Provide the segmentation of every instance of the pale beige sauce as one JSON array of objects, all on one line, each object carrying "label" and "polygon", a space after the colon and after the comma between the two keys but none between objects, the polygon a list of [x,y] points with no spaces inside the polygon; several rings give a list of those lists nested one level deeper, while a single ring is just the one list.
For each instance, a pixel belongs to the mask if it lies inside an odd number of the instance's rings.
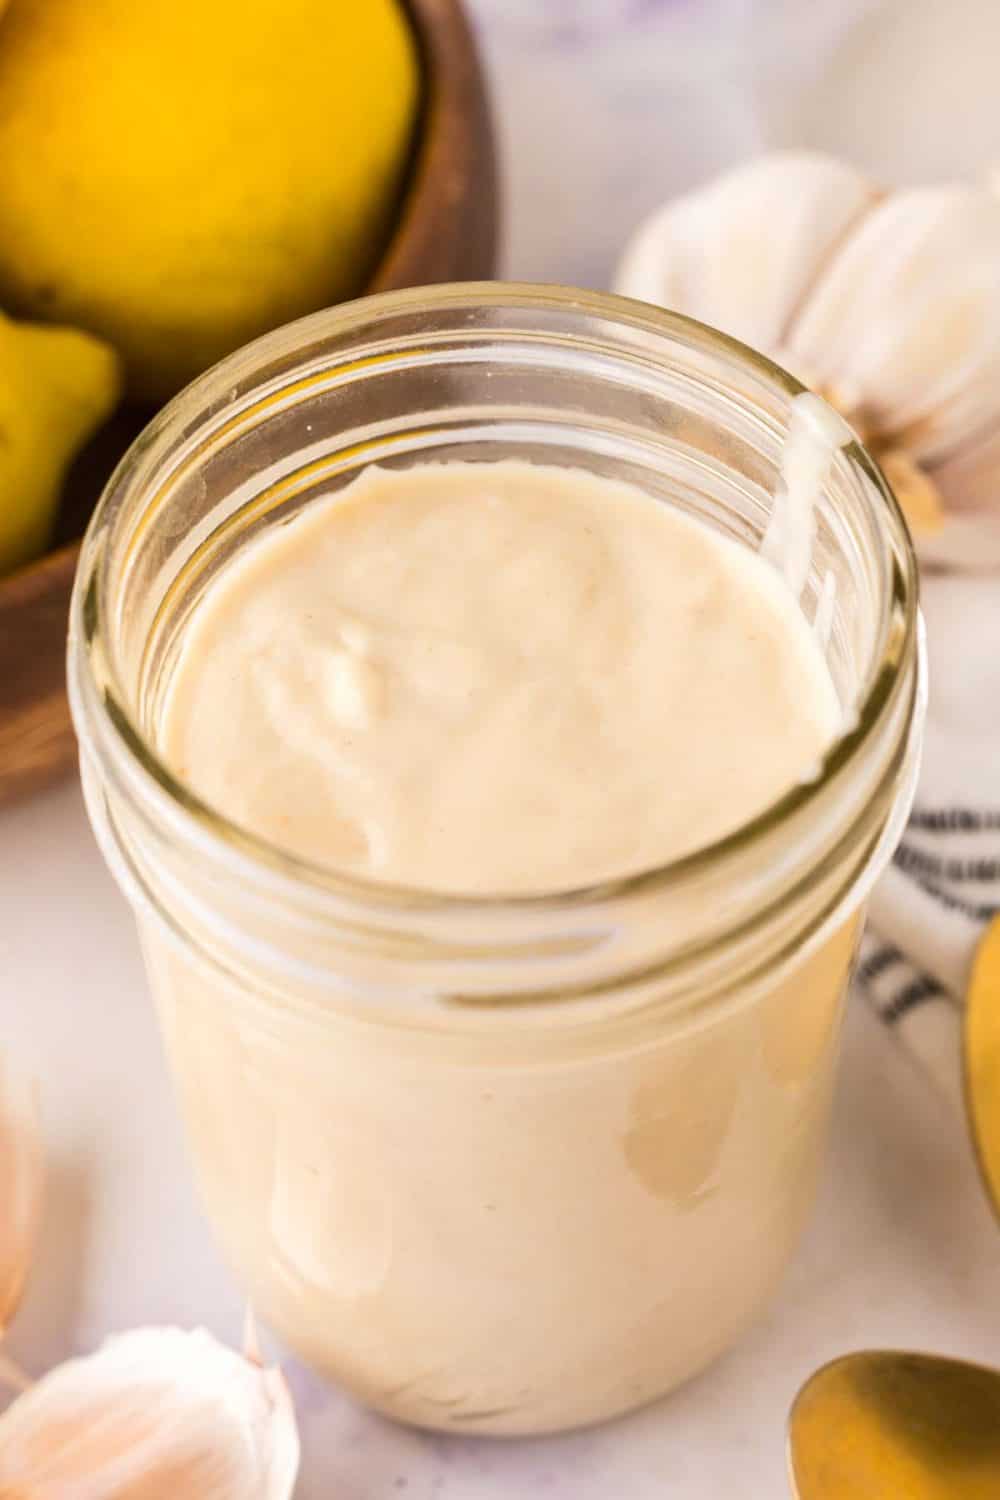
[{"label": "pale beige sauce", "polygon": [[[186,637],[164,717],[163,742],[169,760],[204,799],[239,824],[308,859],[385,881],[450,891],[519,893],[576,887],[665,862],[715,840],[763,810],[814,767],[838,725],[838,703],[820,651],[782,577],[759,556],[631,487],[580,471],[510,461],[494,464],[425,465],[399,473],[375,468],[255,545],[209,591]],[[796,582],[801,588],[802,540],[796,535]]]},{"label": "pale beige sauce", "polygon": [[[532,1433],[593,1422],[658,1396],[706,1364],[738,1335],[773,1288],[812,1195],[855,922],[851,916],[800,962],[739,1000],[636,1032],[609,999],[599,1034],[575,1026],[572,1005],[523,1025],[521,1008],[459,1018],[416,988],[417,1026],[375,1021],[363,989],[341,1005],[335,986],[319,1008],[291,966],[279,994],[242,950],[219,967],[143,920],[144,945],[204,1195],[222,1243],[259,1311],[301,1355],[379,1408],[409,1422],[467,1433]],[[808,519],[785,505],[761,559],[633,489],[573,471],[508,463],[370,472],[253,546],[209,588],[184,638],[162,725],[166,754],[202,796],[254,831],[315,860],[395,882],[476,892],[577,886],[674,857],[736,827],[812,770],[841,718],[819,646],[796,605]],[[822,461],[794,440],[785,479],[790,494]]]}]

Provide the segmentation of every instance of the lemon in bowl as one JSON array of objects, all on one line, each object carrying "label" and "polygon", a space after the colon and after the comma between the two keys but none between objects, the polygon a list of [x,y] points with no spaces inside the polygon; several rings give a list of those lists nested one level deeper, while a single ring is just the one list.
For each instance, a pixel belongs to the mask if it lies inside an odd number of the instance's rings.
[{"label": "lemon in bowl", "polygon": [[123,359],[130,395],[144,401],[160,401],[227,352],[273,326],[360,291],[383,243],[408,157],[419,105],[419,62],[407,19],[397,0],[171,0],[170,5],[135,4],[135,0],[10,0],[0,20],[0,306],[13,314],[86,328],[111,344]]}]

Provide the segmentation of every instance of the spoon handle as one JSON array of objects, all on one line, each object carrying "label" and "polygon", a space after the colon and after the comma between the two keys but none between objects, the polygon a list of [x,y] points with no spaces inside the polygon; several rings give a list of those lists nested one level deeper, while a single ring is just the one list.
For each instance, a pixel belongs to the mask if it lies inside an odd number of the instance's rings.
[{"label": "spoon handle", "polygon": [[999,915],[992,920],[977,948],[966,996],[963,1048],[965,1100],[981,1178],[996,1216],[1000,1219],[1000,919]]}]

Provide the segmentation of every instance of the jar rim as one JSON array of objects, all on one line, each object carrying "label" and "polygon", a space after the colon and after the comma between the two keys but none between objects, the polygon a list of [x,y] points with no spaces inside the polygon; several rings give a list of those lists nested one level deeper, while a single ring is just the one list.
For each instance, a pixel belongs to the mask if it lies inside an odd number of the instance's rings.
[{"label": "jar rim", "polygon": [[[882,652],[869,665],[851,720],[825,750],[816,777],[793,785],[767,807],[726,834],[684,854],[600,883],[523,893],[468,893],[379,881],[301,857],[234,822],[199,797],[172,771],[137,721],[114,662],[104,655],[100,682],[93,658],[104,618],[107,550],[114,521],[142,491],[170,444],[200,411],[268,364],[269,359],[319,335],[344,334],[408,311],[547,309],[602,318],[610,324],[697,345],[763,377],[774,389],[792,399],[807,389],[797,379],[758,351],[696,319],[620,295],[552,284],[523,282],[463,282],[374,294],[313,313],[266,334],[232,353],[181,391],[153,419],[126,452],[104,490],[85,534],[71,602],[68,677],[73,717],[82,745],[96,714],[103,741],[130,787],[150,798],[170,824],[207,850],[232,856],[294,888],[328,890],[358,902],[405,908],[524,911],[650,894],[687,881],[741,853],[795,822],[854,764],[893,705],[917,658],[919,629],[917,562],[902,511],[876,462],[858,440],[842,450],[848,466],[861,473],[894,541],[903,566],[893,566],[881,608],[883,626],[895,617],[898,628],[881,630]],[[916,711],[918,693],[914,687],[906,728]]]}]

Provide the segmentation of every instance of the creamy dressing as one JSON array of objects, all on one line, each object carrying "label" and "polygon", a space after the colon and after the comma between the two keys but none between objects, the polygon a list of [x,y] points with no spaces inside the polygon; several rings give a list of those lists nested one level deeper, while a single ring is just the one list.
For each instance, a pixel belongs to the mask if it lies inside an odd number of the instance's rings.
[{"label": "creamy dressing", "polygon": [[210,587],[185,636],[161,725],[161,744],[174,767],[203,798],[236,822],[310,860],[392,882],[449,891],[518,893],[579,886],[665,862],[712,842],[753,817],[813,769],[838,727],[840,711],[823,656],[796,603],[808,566],[813,532],[812,497],[846,428],[813,397],[795,402],[780,494],[761,557],[631,486],[576,470],[513,461],[367,470],[342,492],[310,505],[295,521],[258,541]]},{"label": "creamy dressing", "polygon": [[[616,989],[592,1034],[573,1004],[478,1011],[452,1034],[447,976],[440,996],[405,931],[398,984],[414,951],[412,1025],[384,1024],[347,929],[341,976],[332,930],[330,986],[317,997],[296,966],[257,977],[252,951],[221,964],[143,920],[145,950],[202,1185],[218,1234],[255,1305],[297,1352],[369,1402],[404,1421],[458,1432],[535,1433],[597,1421],[661,1395],[711,1361],[755,1315],[783,1266],[812,1193],[857,917],[849,910],[827,937],[781,971],[676,1017],[666,1008],[638,1035]],[[251,545],[208,588],[185,631],[159,731],[171,764],[208,802],[276,844],[336,868],[441,891],[530,893],[589,884],[702,847],[750,818],[814,769],[842,717],[817,636],[829,627],[834,598],[825,584],[813,629],[796,603],[814,527],[807,513],[840,435],[807,400],[796,403],[776,522],[763,557],[631,487],[579,471],[518,462],[374,469]],[[655,903],[624,925],[677,923],[688,907]],[[717,898],[689,893],[691,932],[709,930]],[[546,958],[525,952],[520,983],[553,982]],[[608,915],[612,967],[628,967]],[[490,949],[474,961],[477,983],[489,984]],[[603,942],[588,974],[603,977]],[[639,971],[655,1011],[656,982]]]}]

